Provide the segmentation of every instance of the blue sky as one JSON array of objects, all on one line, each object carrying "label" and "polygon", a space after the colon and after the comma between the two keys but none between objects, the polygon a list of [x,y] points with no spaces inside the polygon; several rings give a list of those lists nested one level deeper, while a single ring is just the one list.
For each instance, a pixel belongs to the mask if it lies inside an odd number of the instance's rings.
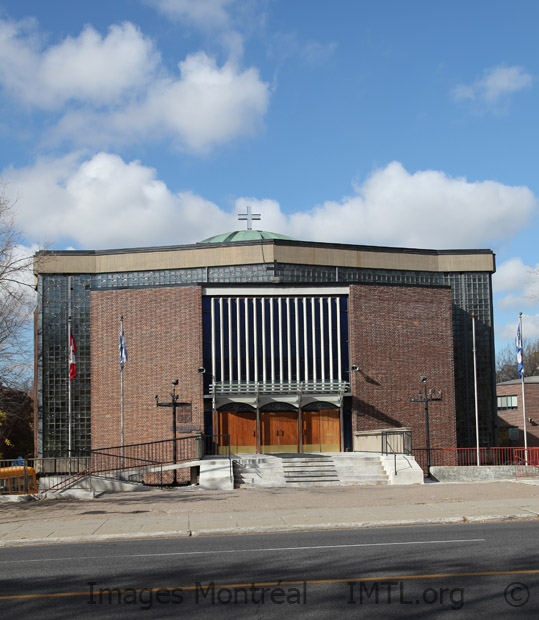
[{"label": "blue sky", "polygon": [[519,310],[524,313],[524,337],[539,337],[537,234],[539,69],[537,34],[539,3],[534,0],[455,2],[360,0],[96,0],[88,4],[68,0],[0,1],[0,173],[16,206],[17,223],[29,248],[45,242],[58,249],[124,247],[196,242],[210,235],[242,228],[235,215],[248,204],[263,215],[260,227],[307,240],[428,248],[490,248],[496,252],[498,272],[494,277],[497,339],[499,346],[514,338]]}]

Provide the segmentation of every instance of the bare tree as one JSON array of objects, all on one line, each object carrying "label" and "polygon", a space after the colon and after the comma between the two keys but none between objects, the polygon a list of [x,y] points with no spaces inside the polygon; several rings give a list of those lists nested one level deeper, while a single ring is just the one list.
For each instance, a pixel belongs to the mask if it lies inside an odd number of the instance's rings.
[{"label": "bare tree", "polygon": [[[518,367],[516,353],[516,343],[507,345],[497,354],[496,361],[496,377],[497,383],[517,379],[519,379]],[[524,376],[530,376],[539,375],[539,340],[525,340],[523,347],[523,356]]]},{"label": "bare tree", "polygon": [[29,457],[33,452],[33,402],[28,392],[0,386],[0,459],[12,459],[18,456]]},{"label": "bare tree", "polygon": [[14,224],[13,205],[7,198],[5,183],[0,180],[0,383],[11,385],[20,385],[21,380],[27,381],[29,362],[31,368],[31,358],[32,342],[28,335],[28,327],[35,304],[35,296],[31,282],[32,254],[20,244],[21,236]]}]

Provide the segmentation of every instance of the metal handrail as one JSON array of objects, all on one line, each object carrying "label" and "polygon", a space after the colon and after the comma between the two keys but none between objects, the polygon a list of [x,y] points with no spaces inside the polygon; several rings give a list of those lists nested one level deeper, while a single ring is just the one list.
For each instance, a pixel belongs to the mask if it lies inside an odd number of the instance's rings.
[{"label": "metal handrail", "polygon": [[[219,434],[215,435],[203,435],[204,439],[204,456],[227,456],[229,463],[229,475],[232,482],[233,482],[233,467],[230,442],[230,435],[226,434]],[[208,449],[211,445],[211,451]],[[225,450],[223,455],[223,449]]]},{"label": "metal handrail", "polygon": [[[397,466],[397,454],[411,455],[411,444],[412,436],[411,431],[402,431],[382,430],[381,432],[382,454],[393,454],[394,458],[394,472],[396,477],[398,475]],[[402,452],[394,449],[389,442],[389,436],[400,437],[401,439],[403,448]]]},{"label": "metal handrail", "polygon": [[[121,445],[93,449],[88,457],[77,457],[76,462],[83,461],[83,467],[79,467],[75,472],[68,471],[66,466],[61,467],[62,471],[46,472],[55,474],[68,473],[68,477],[52,486],[49,490],[54,492],[62,490],[89,476],[112,474],[120,474],[125,471],[161,468],[155,472],[159,477],[161,486],[163,482],[163,465],[173,463],[172,454],[172,444],[175,440],[178,446],[176,463],[200,460],[205,456],[219,455],[228,458],[230,479],[233,480],[233,469],[229,434],[217,435],[196,434],[185,437],[133,444]],[[36,461],[41,461],[45,459],[26,459],[16,465],[28,467]],[[11,467],[13,460],[5,460],[5,467]],[[55,464],[60,458],[54,457]],[[0,466],[4,463],[0,460]],[[62,460],[67,462],[67,458]]]},{"label": "metal handrail", "polygon": [[47,489],[47,493],[48,492],[56,493],[74,485],[74,484],[91,475],[92,475],[91,469],[87,467],[87,469],[68,476],[68,477],[58,482]]},{"label": "metal handrail", "polygon": [[[219,455],[228,457],[231,472],[232,466],[230,446],[230,438],[229,434],[217,435],[196,434],[174,439],[158,440],[158,441],[107,447],[92,450],[92,458],[100,456],[124,460],[124,467],[114,466],[109,470],[133,469],[137,467],[129,463],[127,459],[141,463],[138,467],[144,467],[143,463],[150,465],[165,465],[199,460],[205,456]],[[177,444],[176,459],[174,463],[172,445],[175,440]]]},{"label": "metal handrail", "polygon": [[521,477],[532,477],[539,476],[539,448],[535,447],[530,447],[526,448],[514,448],[514,454],[515,476],[517,479]]},{"label": "metal handrail", "polygon": [[[430,448],[431,466],[477,466],[477,447],[458,448]],[[479,447],[479,466],[511,466],[518,462],[515,456],[515,450],[525,450],[521,447],[496,446],[492,447]],[[413,447],[412,453],[418,463],[426,472],[426,459],[427,449]]]},{"label": "metal handrail", "polygon": [[[392,430],[382,430],[381,432],[382,454],[401,454],[412,455],[412,431]],[[395,450],[389,442],[389,437],[398,437],[402,439],[403,451]]]},{"label": "metal handrail", "polygon": [[[92,449],[91,453],[98,452],[105,450],[113,450],[122,448],[130,448],[144,446],[150,446],[162,444],[172,443],[175,439],[164,439],[154,441],[144,442],[129,444],[120,445],[108,446],[101,448]],[[180,437],[176,438],[176,441],[182,441],[200,437],[204,436],[201,434],[197,434],[195,435],[189,435],[184,437]]]}]

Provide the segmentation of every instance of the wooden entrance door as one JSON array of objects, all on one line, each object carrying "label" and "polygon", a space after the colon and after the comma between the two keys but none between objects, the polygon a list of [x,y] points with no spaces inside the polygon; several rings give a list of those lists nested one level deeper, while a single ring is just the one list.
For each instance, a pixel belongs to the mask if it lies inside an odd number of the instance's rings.
[{"label": "wooden entrance door", "polygon": [[260,450],[262,453],[281,452],[298,452],[298,441],[299,437],[298,426],[298,414],[295,412],[269,412],[265,411],[260,413]]},{"label": "wooden entrance door", "polygon": [[340,415],[339,410],[322,410],[313,412],[307,411],[302,411],[302,452],[340,452]]},{"label": "wooden entrance door", "polygon": [[340,443],[340,414],[339,410],[320,410],[320,434],[321,452],[339,452],[341,448]]},{"label": "wooden entrance door", "polygon": [[301,424],[302,432],[302,452],[319,452],[321,448],[320,435],[320,418],[319,411],[314,412],[306,411],[302,411],[302,420]]},{"label": "wooden entrance door", "polygon": [[255,412],[218,411],[220,426],[219,432],[223,435],[230,435],[230,447],[231,453],[256,453],[257,442],[256,441],[256,416]]}]

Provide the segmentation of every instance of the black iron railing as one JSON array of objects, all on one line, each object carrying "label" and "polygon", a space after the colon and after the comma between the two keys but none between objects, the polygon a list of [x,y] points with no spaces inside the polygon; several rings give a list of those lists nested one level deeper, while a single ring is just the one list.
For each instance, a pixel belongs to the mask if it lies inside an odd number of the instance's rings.
[{"label": "black iron railing", "polygon": [[390,430],[381,430],[381,450],[382,454],[401,454],[412,455],[412,435],[411,430],[404,431],[400,430],[396,431]]},{"label": "black iron railing", "polygon": [[177,479],[174,465],[200,460],[205,456],[217,456],[227,458],[229,463],[229,469],[231,480],[233,475],[229,435],[206,435],[198,434],[181,438],[106,447],[92,450],[85,464],[86,466],[49,489],[54,492],[70,487],[89,476],[98,476],[160,486],[176,483]]},{"label": "black iron railing", "polygon": [[203,457],[204,435],[191,435],[186,437],[133,444],[110,446],[92,450],[91,455],[106,454],[111,458],[126,459],[126,467],[128,464],[129,459],[152,463],[170,464],[174,462],[174,442],[176,442],[176,463],[180,463],[192,460],[196,460]]},{"label": "black iron railing", "polygon": [[231,456],[230,435],[203,435],[204,447],[204,456],[216,456],[228,459],[230,480],[233,482],[233,465]]}]

